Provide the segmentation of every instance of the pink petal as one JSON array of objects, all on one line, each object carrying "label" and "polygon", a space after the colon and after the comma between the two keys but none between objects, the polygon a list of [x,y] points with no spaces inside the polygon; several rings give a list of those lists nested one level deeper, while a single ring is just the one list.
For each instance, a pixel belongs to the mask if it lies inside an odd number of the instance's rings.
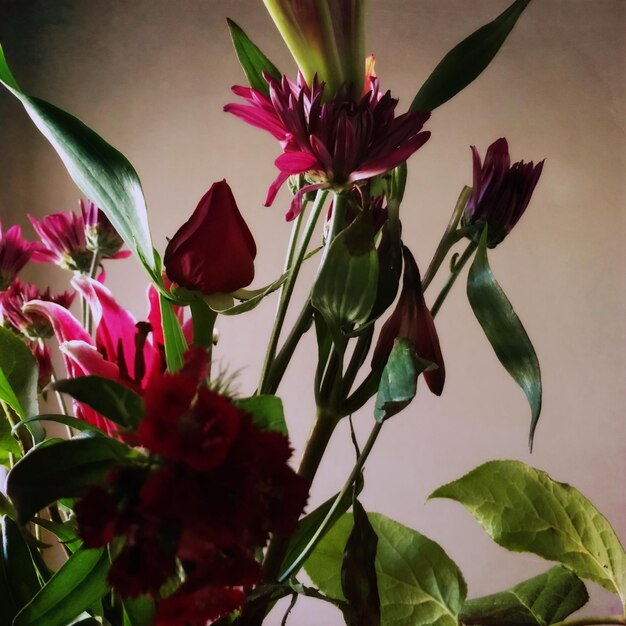
[{"label": "pink petal", "polygon": [[33,312],[41,315],[47,318],[52,326],[58,342],[61,343],[72,340],[81,340],[88,344],[93,345],[93,340],[76,318],[64,307],[55,303],[39,300],[32,300],[25,305],[24,309],[26,313]]},{"label": "pink petal", "polygon": [[60,351],[68,358],[86,375],[95,375],[115,380],[119,378],[119,368],[113,363],[105,359],[98,351],[95,347],[79,340],[73,340],[62,343],[59,346]]},{"label": "pink petal", "polygon": [[266,131],[273,135],[277,140],[282,141],[286,139],[289,134],[279,121],[274,113],[270,113],[259,108],[242,104],[232,103],[224,106],[224,111],[232,114],[251,125]]},{"label": "pink petal", "polygon": [[289,177],[288,173],[281,171],[273,182],[269,187],[267,195],[264,206],[269,207],[273,202],[280,188]]},{"label": "pink petal", "polygon": [[305,152],[285,152],[275,160],[275,164],[281,171],[290,175],[303,173],[320,166],[319,165],[317,158],[312,154]]},{"label": "pink petal", "polygon": [[303,187],[294,195],[288,211],[285,216],[286,221],[291,221],[299,215],[302,209],[302,199],[305,194],[312,191],[328,187],[328,183],[318,183],[316,184],[307,185]]}]

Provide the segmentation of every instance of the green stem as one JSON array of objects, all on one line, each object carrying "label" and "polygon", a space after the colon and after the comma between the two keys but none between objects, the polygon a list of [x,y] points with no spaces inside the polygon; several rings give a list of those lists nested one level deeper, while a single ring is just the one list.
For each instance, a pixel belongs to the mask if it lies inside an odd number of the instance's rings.
[{"label": "green stem", "polygon": [[288,307],[304,257],[326,198],[327,191],[320,190],[317,194],[298,249],[292,264],[290,273],[282,291],[267,351],[265,357],[258,389],[260,395],[268,392],[268,382],[280,335]]},{"label": "green stem", "polygon": [[[32,443],[29,438],[27,433],[24,433],[24,429],[20,428],[17,432],[17,439],[23,456],[32,447]],[[0,405],[2,408],[12,430],[15,428],[19,420],[14,419],[11,407],[4,401],[0,400]],[[13,466],[15,462],[13,455],[10,455],[10,465]]]},{"label": "green stem", "polygon": [[461,192],[458,199],[447,227],[436,250],[429,266],[422,279],[422,290],[424,291],[430,284],[451,248],[454,244],[458,242],[460,237],[456,229],[472,191],[470,187],[465,186]]},{"label": "green stem", "polygon": [[360,368],[366,357],[371,345],[374,329],[373,323],[358,337],[357,342],[350,359],[343,380],[343,392],[345,398],[350,392]]},{"label": "green stem", "polygon": [[360,454],[349,476],[342,489],[336,498],[324,519],[307,545],[288,569],[279,576],[278,582],[283,582],[288,579],[298,571],[304,563],[331,522],[339,504],[352,487],[360,474],[382,428],[384,422],[376,422],[363,449]]},{"label": "green stem", "polygon": [[570,620],[565,620],[552,624],[552,626],[581,626],[608,625],[612,625],[616,624],[621,625],[626,625],[626,618],[619,616],[601,616],[599,617],[592,616],[588,617],[583,617]]},{"label": "green stem", "polygon": [[435,317],[459,275],[464,266],[471,257],[477,248],[477,244],[475,242],[471,241],[461,256],[455,261],[448,278],[431,309],[432,316]]}]

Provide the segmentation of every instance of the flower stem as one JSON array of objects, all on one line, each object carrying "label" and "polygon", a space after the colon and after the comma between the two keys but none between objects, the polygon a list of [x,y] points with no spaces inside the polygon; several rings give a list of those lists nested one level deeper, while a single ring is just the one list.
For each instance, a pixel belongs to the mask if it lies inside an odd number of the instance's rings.
[{"label": "flower stem", "polygon": [[324,519],[307,545],[292,564],[279,576],[278,581],[283,582],[287,580],[299,570],[317,544],[319,540],[330,524],[339,504],[352,487],[361,472],[382,428],[384,422],[376,422],[369,436],[367,441],[342,489],[336,498]]},{"label": "flower stem", "polygon": [[274,324],[262,369],[258,390],[259,394],[267,393],[269,378],[284,320],[300,269],[326,197],[328,191],[318,191],[298,249],[293,260],[290,272],[280,297]]},{"label": "flower stem", "polygon": [[432,316],[435,317],[440,308],[455,282],[464,266],[471,257],[477,248],[477,244],[471,240],[467,247],[461,256],[454,262],[449,276],[431,309]]},{"label": "flower stem", "polygon": [[430,284],[451,248],[459,239],[456,229],[472,191],[471,187],[465,186],[461,192],[458,199],[447,227],[435,252],[429,266],[422,279],[422,290],[425,290]]}]

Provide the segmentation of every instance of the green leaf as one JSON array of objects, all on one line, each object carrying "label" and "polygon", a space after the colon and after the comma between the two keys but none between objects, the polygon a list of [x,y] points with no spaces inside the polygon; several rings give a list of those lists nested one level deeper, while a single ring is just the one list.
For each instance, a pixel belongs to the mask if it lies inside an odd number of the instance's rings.
[{"label": "green leaf", "polygon": [[32,626],[36,624],[44,624],[48,626],[65,626],[105,595],[108,590],[107,575],[109,567],[109,559],[107,553],[102,549],[94,550],[79,550],[70,557],[33,599],[15,618],[12,626]]},{"label": "green leaf", "polygon": [[13,503],[18,515],[18,521],[25,523],[38,511],[60,498],[80,496],[86,487],[100,482],[104,474],[114,463],[118,463],[133,453],[126,445],[114,440],[102,437],[80,438],[35,448],[22,458],[9,473],[7,479],[7,492]]},{"label": "green leaf", "polygon": [[8,404],[21,419],[38,414],[37,387],[38,370],[36,361],[27,345],[15,333],[4,327],[0,327],[0,399]]},{"label": "green leaf", "polygon": [[82,544],[82,540],[78,537],[77,532],[75,518],[72,518],[63,523],[54,522],[40,517],[34,517],[32,521],[57,537],[62,544],[72,553],[76,551]]},{"label": "green leaf", "polygon": [[521,322],[508,299],[494,277],[489,265],[487,255],[487,227],[484,227],[476,255],[468,274],[467,293],[469,301],[475,315],[501,363],[524,392],[531,408],[531,420],[529,443],[531,450],[535,429],[541,412],[542,398],[542,388],[540,366],[533,346]]},{"label": "green leaf", "polygon": [[[333,506],[339,494],[335,494],[299,521],[297,529],[291,538],[287,552],[283,562],[280,579],[283,579],[284,572],[288,571],[301,553],[305,550]],[[336,507],[331,518],[327,528],[318,539],[319,543],[327,533],[333,526],[345,513],[351,506],[353,497],[351,493],[346,493]],[[361,479],[356,485],[356,492],[358,496],[363,487],[363,481]],[[294,570],[293,575],[298,573]]]},{"label": "green leaf", "polygon": [[[466,594],[466,586],[458,567],[453,563],[440,546],[422,535],[380,514],[369,513],[368,517],[378,537],[376,566],[381,607],[381,626],[397,626],[409,624],[413,626],[431,625],[444,626],[458,626],[458,619]],[[353,525],[352,514],[345,514],[320,543],[307,562],[305,568],[311,579],[323,593],[337,599],[343,599],[340,574],[344,548]]]},{"label": "green leaf", "polygon": [[[11,456],[12,454],[14,459],[20,457],[22,453],[18,442],[12,433],[12,427],[4,411],[0,406],[0,465],[7,467],[9,467],[12,461]],[[0,380],[3,376],[0,369]],[[0,385],[2,385],[1,380]]]},{"label": "green leaf", "polygon": [[251,415],[255,424],[263,430],[277,431],[287,437],[288,433],[282,401],[279,397],[271,395],[258,395],[247,398],[238,400],[237,404],[242,410]]},{"label": "green leaf", "polygon": [[146,205],[139,179],[133,167],[125,157],[79,120],[51,104],[22,92],[12,75],[0,46],[0,80],[11,93],[18,98],[37,127],[51,144],[60,157],[77,187],[105,213],[122,238],[155,280],[159,279],[159,270],[156,266],[148,226]]},{"label": "green leaf", "polygon": [[35,422],[43,422],[50,421],[68,426],[75,430],[82,432],[91,432],[106,436],[106,433],[95,426],[75,417],[63,414],[40,414],[18,422],[13,429],[15,432],[20,426],[31,424]]},{"label": "green leaf", "polygon": [[330,245],[312,290],[311,304],[322,313],[337,341],[337,333],[350,325],[367,322],[375,302],[379,269],[377,252],[374,246],[374,232],[371,215],[364,213],[349,226],[337,235]]},{"label": "green leaf", "polygon": [[124,626],[150,626],[152,623],[155,607],[154,601],[144,595],[137,598],[128,598],[123,600],[124,612]]},{"label": "green leaf", "polygon": [[450,498],[463,504],[493,539],[500,545],[511,551],[533,553],[566,566],[581,578],[592,580],[610,591],[618,594],[624,603],[626,596],[626,554],[608,520],[579,491],[567,484],[555,482],[545,473],[517,461],[493,461],[484,464],[457,480],[437,489],[430,497]]},{"label": "green leaf", "polygon": [[105,417],[128,429],[132,429],[137,426],[143,415],[144,408],[142,397],[126,386],[116,381],[94,375],[62,380],[53,383],[53,389],[69,395],[76,400],[87,405]]},{"label": "green leaf", "polygon": [[232,19],[227,19],[228,26],[232,40],[237,56],[251,87],[269,96],[269,87],[263,77],[264,72],[272,76],[280,82],[282,75],[273,64],[263,53],[250,39],[244,31]]},{"label": "green leaf", "polygon": [[5,574],[16,609],[19,610],[29,602],[41,588],[34,563],[31,557],[30,550],[18,525],[7,516],[3,516],[0,525],[0,531],[2,543],[0,547],[0,557],[2,561]]},{"label": "green leaf", "polygon": [[542,574],[519,584],[508,590],[487,596],[466,601],[461,612],[460,619],[463,624],[486,626],[547,626],[561,621],[583,606],[588,601],[588,594],[582,581],[568,569],[562,566],[556,566]]},{"label": "green leaf", "polygon": [[162,321],[162,326],[164,338],[167,367],[169,372],[174,372],[179,370],[184,364],[184,354],[187,349],[187,343],[182,331],[180,323],[174,311],[172,302],[160,293],[160,302]]},{"label": "green leaf", "polygon": [[379,383],[374,412],[376,420],[382,422],[403,410],[412,401],[416,394],[418,377],[422,372],[436,368],[435,364],[420,358],[415,352],[412,341],[403,338],[394,340],[394,346],[384,369]]},{"label": "green leaf", "polygon": [[375,564],[377,550],[378,538],[368,518],[367,514],[358,500],[354,497],[353,510],[353,518],[354,524],[346,543],[341,570],[342,591],[350,607],[343,612],[348,626],[381,626],[381,611]]},{"label": "green leaf", "polygon": [[479,29],[462,41],[448,53],[437,66],[417,93],[410,107],[412,111],[431,111],[452,98],[477,78],[493,59],[515,25],[530,0],[516,0],[497,18]]}]

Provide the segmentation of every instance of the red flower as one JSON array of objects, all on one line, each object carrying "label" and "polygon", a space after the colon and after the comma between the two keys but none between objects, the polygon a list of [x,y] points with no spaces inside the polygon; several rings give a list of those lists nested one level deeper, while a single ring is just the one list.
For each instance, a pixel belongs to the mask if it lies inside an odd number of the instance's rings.
[{"label": "red flower", "polygon": [[246,100],[248,104],[227,104],[224,109],[254,126],[270,132],[281,144],[284,153],[274,162],[281,172],[268,190],[266,206],[271,205],[280,187],[293,174],[307,174],[310,184],[306,185],[295,195],[286,218],[291,221],[300,211],[302,196],[311,190],[330,187],[342,191],[349,190],[362,181],[387,172],[405,161],[428,140],[430,132],[419,132],[430,114],[409,111],[397,117],[394,112],[398,101],[392,98],[389,91],[380,97],[378,79],[374,76],[369,77],[371,89],[357,102],[347,85],[342,86],[330,101],[323,102],[324,84],[314,79],[310,87],[299,73],[296,84],[285,77],[280,82],[270,76],[265,77],[269,85],[269,97],[255,89],[237,86],[233,88],[234,93]]},{"label": "red flower", "polygon": [[479,224],[479,228],[473,238],[478,242],[484,224],[488,224],[488,246],[493,248],[505,238],[525,212],[542,171],[544,160],[535,166],[532,161],[528,163],[521,161],[511,166],[507,139],[501,138],[490,144],[483,165],[475,145],[471,147],[473,158],[473,187],[471,196],[466,206],[463,218],[463,225]]},{"label": "red flower", "polygon": [[229,293],[245,287],[251,283],[254,277],[254,261],[256,254],[256,246],[253,238],[239,211],[231,190],[224,180],[214,183],[203,197],[189,220],[179,229],[170,241],[165,251],[164,262],[169,279],[188,289],[200,291],[205,294],[222,293]]},{"label": "red flower", "polygon": [[81,500],[77,502],[74,508],[79,529],[79,534],[87,548],[94,548],[103,546],[114,538],[118,509],[115,501],[105,489],[98,487],[92,487]]},{"label": "red flower", "polygon": [[424,377],[431,391],[437,395],[441,395],[445,380],[445,367],[433,318],[425,302],[421,286],[421,279],[417,265],[411,253],[407,247],[403,247],[404,266],[403,281],[403,287],[396,308],[381,330],[372,360],[372,367],[376,368],[383,367],[389,357],[395,340],[405,337],[414,343],[415,351],[420,358],[433,362],[438,366],[435,370],[424,372]]},{"label": "red flower", "polygon": [[184,462],[188,466],[199,471],[207,471],[222,464],[239,429],[239,411],[226,397],[204,388],[197,389],[197,381],[185,375],[165,375],[153,378],[145,392],[146,413],[137,433],[138,442],[150,450],[167,458]]},{"label": "red flower", "polygon": [[0,221],[0,292],[7,289],[17,274],[31,258],[38,245],[24,240],[21,235],[21,228],[17,225],[12,226],[4,233],[2,229],[2,224]]}]

